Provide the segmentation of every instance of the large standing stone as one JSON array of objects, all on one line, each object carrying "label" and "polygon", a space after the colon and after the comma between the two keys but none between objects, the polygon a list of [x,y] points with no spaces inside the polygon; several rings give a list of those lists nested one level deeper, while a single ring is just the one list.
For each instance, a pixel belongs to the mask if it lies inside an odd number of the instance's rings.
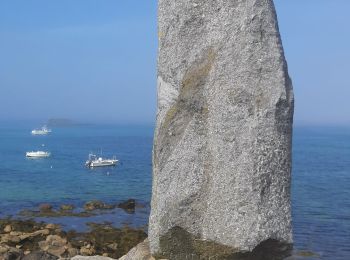
[{"label": "large standing stone", "polygon": [[153,254],[171,259],[191,259],[215,257],[219,259],[242,259],[246,255],[239,252],[252,252],[249,256],[268,256],[260,250],[272,252],[285,249],[280,245],[292,243],[290,197],[292,119],[293,115],[293,93],[281,42],[273,0],[159,0],[158,106],[157,123],[154,142],[152,207],[149,230],[150,247]]}]

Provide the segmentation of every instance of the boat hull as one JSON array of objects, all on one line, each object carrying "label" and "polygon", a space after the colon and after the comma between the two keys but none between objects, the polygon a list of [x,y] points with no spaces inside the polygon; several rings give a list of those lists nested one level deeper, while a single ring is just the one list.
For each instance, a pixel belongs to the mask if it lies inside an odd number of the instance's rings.
[{"label": "boat hull", "polygon": [[31,134],[34,135],[46,135],[50,133],[51,133],[51,129],[49,129],[45,126],[40,129],[35,129],[31,131]]},{"label": "boat hull", "polygon": [[41,153],[31,152],[27,152],[26,155],[26,157],[31,158],[45,158],[50,157],[51,154],[49,153]]},{"label": "boat hull", "polygon": [[118,162],[117,160],[113,161],[115,160],[111,161],[105,162],[87,162],[87,166],[91,168],[97,167],[101,167],[116,166]]},{"label": "boat hull", "polygon": [[49,133],[45,131],[40,131],[42,130],[38,131],[32,131],[31,134],[34,135],[46,135]]}]

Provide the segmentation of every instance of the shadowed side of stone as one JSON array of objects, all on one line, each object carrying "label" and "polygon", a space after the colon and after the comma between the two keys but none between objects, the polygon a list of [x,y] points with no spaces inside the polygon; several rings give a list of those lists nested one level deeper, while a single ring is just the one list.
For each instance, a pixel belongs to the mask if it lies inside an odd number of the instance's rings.
[{"label": "shadowed side of stone", "polygon": [[262,242],[251,252],[239,252],[239,250],[211,241],[203,240],[195,237],[181,228],[179,227],[174,227],[165,235],[160,240],[160,245],[165,253],[160,255],[156,255],[157,259],[164,258],[175,260],[181,260],[188,259],[199,260],[203,259],[220,260],[281,260],[291,255],[292,251],[292,244],[282,243],[276,240],[270,239]]}]

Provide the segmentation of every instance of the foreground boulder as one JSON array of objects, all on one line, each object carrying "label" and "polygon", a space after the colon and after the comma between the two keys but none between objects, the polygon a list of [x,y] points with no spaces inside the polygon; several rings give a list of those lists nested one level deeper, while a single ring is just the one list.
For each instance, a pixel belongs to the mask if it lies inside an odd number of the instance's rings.
[{"label": "foreground boulder", "polygon": [[153,157],[153,187],[149,234],[151,252],[154,256],[175,259],[228,259],[248,257],[260,259],[270,252],[276,252],[270,259],[280,259],[289,254],[292,240],[290,201],[291,145],[293,110],[293,94],[278,28],[273,0],[229,0],[215,1],[159,0],[158,108]]},{"label": "foreground boulder", "polygon": [[33,252],[23,257],[21,260],[55,260],[59,259],[58,257],[50,254],[46,252],[40,251],[35,251],[37,252]]},{"label": "foreground boulder", "polygon": [[154,259],[156,258],[152,257],[149,246],[149,242],[147,238],[146,240],[139,244],[135,247],[130,250],[127,254],[120,258],[118,259],[121,260],[156,260]]},{"label": "foreground boulder", "polygon": [[61,237],[57,235],[50,235],[48,236],[47,236],[45,241],[40,241],[38,244],[41,250],[42,250],[49,253],[50,254],[59,257],[63,255],[67,250],[68,248],[68,244],[67,239]]},{"label": "foreground boulder", "polygon": [[76,256],[72,258],[70,259],[72,260],[113,260],[112,258],[101,256]]}]

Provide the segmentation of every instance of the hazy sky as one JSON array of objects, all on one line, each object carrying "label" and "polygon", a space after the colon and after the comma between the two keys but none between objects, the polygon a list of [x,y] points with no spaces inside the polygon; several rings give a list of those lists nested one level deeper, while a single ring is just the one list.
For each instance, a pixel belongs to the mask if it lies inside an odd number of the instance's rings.
[{"label": "hazy sky", "polygon": [[[106,121],[126,123],[152,123],[155,117],[156,97],[156,59],[157,45],[156,18],[157,4],[155,0],[61,0],[57,1],[37,0],[1,0],[0,5],[0,119],[46,119],[52,117],[65,117],[85,121]],[[295,120],[297,124],[350,124],[350,75],[350,29],[350,0],[276,0],[281,32],[291,75],[293,80],[296,100]]]}]

